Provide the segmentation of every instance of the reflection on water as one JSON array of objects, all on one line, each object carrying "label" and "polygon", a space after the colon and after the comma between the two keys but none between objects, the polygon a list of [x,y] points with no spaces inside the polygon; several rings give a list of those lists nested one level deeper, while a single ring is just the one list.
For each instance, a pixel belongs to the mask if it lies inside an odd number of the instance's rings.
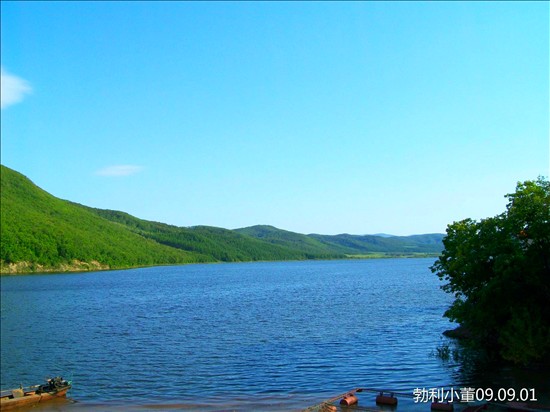
[{"label": "reflection on water", "polygon": [[441,340],[441,332],[451,326],[441,315],[451,299],[439,289],[439,281],[429,270],[431,259],[390,259],[363,261],[330,261],[195,265],[69,275],[2,277],[1,323],[1,388],[41,383],[46,375],[61,375],[74,381],[70,396],[76,402],[53,406],[65,411],[74,409],[107,410],[205,409],[218,410],[297,410],[355,387],[381,387],[410,392],[415,388],[487,383],[487,369],[480,376],[475,369],[450,360],[445,362],[432,354]]}]

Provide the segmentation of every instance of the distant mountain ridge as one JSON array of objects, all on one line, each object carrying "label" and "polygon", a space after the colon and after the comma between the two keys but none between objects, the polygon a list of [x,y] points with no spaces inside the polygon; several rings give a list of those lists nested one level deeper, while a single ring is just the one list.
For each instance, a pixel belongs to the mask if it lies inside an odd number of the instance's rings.
[{"label": "distant mountain ridge", "polygon": [[139,219],[124,212],[92,208],[57,198],[41,189],[24,176],[13,170],[1,165],[0,252],[1,273],[91,270],[123,268],[153,265],[207,262],[230,262],[272,260],[337,259],[357,257],[436,255],[442,251],[442,234],[385,237],[370,235],[306,235],[262,225],[232,230],[207,226],[181,227]]},{"label": "distant mountain ridge", "polygon": [[403,236],[352,235],[348,234],[330,235],[322,235],[316,234],[304,235],[279,229],[272,226],[259,225],[241,229],[236,229],[235,231],[275,244],[282,245],[293,244],[297,247],[314,252],[326,250],[345,255],[364,255],[370,253],[382,253],[399,255],[415,253],[420,254],[438,254],[442,249],[443,234],[430,234]]}]

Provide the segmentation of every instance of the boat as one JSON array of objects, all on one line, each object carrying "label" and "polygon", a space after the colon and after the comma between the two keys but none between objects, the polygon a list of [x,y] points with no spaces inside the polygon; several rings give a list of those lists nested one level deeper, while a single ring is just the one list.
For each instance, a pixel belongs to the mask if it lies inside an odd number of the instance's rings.
[{"label": "boat", "polygon": [[62,377],[55,377],[47,380],[46,384],[33,386],[26,390],[22,387],[8,391],[2,391],[0,399],[0,411],[13,410],[22,407],[26,407],[54,399],[65,397],[68,391],[71,387],[71,382],[63,379]]}]

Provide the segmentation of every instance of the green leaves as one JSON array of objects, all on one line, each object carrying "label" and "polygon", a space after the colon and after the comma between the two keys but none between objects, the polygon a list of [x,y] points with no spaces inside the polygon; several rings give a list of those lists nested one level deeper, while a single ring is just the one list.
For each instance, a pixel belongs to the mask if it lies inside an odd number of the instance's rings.
[{"label": "green leaves", "polygon": [[467,327],[478,345],[507,359],[519,363],[550,359],[550,310],[548,306],[550,299],[550,183],[541,177],[537,180],[518,183],[515,194],[507,194],[509,201],[505,213],[478,222],[468,219],[450,224],[447,229],[447,235],[443,241],[445,249],[431,269],[445,284],[441,287],[444,291],[454,294],[456,300],[445,313],[446,317]]},{"label": "green leaves", "polygon": [[550,329],[547,323],[538,312],[532,312],[528,307],[514,307],[511,311],[511,318],[503,327],[499,336],[499,342],[502,348],[502,354],[505,359],[510,359],[522,364],[527,364],[533,361],[539,361],[544,360],[544,356],[550,351]]}]

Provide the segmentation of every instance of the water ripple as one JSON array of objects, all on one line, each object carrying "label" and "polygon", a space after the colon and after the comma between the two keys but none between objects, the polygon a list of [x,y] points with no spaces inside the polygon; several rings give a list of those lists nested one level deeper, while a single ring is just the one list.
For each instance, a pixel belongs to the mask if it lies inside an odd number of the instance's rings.
[{"label": "water ripple", "polygon": [[103,402],[115,408],[120,401],[136,405],[143,402],[143,392],[154,387],[154,402],[166,405],[234,405],[262,404],[262,409],[306,406],[308,401],[324,394],[339,393],[353,387],[383,387],[407,390],[423,385],[434,385],[452,381],[457,369],[430,356],[448,323],[440,316],[450,301],[439,289],[438,279],[429,272],[430,259],[398,260],[262,263],[164,267],[68,276],[64,275],[2,277],[2,369],[1,382],[3,388],[24,383],[38,383],[48,374],[71,374],[74,381],[71,397],[85,406]]}]

